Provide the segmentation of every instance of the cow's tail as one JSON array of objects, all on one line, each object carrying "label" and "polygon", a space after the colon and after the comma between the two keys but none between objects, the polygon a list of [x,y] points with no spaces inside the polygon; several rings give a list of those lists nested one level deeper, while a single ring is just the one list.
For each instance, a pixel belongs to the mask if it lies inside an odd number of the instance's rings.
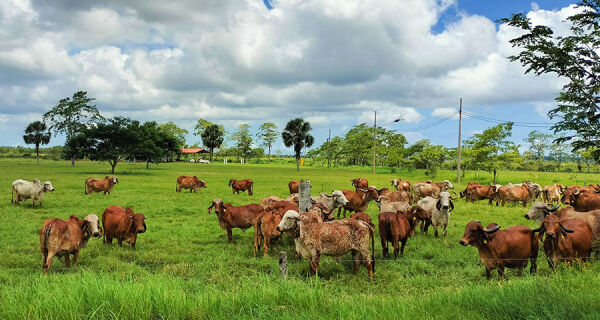
[{"label": "cow's tail", "polygon": [[250,185],[249,192],[250,190],[249,195],[253,195],[253,180],[250,184]]},{"label": "cow's tail", "polygon": [[41,232],[42,239],[40,241],[41,249],[43,257],[43,266],[45,267],[47,260],[48,252],[48,248],[47,244],[53,225],[53,223],[48,223],[50,224],[45,225],[44,229]]},{"label": "cow's tail", "polygon": [[256,221],[254,227],[254,244],[255,242],[254,251],[254,255],[256,258],[256,254],[261,251],[260,250],[261,245],[260,232],[262,217],[263,216],[259,216]]},{"label": "cow's tail", "polygon": [[14,202],[14,186],[12,186],[11,189],[11,204],[15,203]]},{"label": "cow's tail", "polygon": [[375,262],[374,251],[375,253],[374,246],[374,233],[375,229],[373,224],[371,223],[369,223],[369,234],[371,241],[371,263],[373,274],[375,271]]}]

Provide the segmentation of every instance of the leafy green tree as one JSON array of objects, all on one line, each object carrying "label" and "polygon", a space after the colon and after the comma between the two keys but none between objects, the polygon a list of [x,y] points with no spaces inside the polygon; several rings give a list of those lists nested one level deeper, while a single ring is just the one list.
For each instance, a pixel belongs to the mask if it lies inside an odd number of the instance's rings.
[{"label": "leafy green tree", "polygon": [[550,154],[556,163],[557,169],[559,172],[561,169],[561,165],[569,156],[568,149],[568,145],[565,143],[555,143],[550,146]]},{"label": "leafy green tree", "polygon": [[293,146],[297,164],[297,171],[299,171],[300,159],[302,148],[312,146],[314,142],[314,137],[310,133],[311,129],[310,123],[301,118],[297,118],[289,121],[286,125],[285,129],[282,133],[282,137],[285,147],[291,147]]},{"label": "leafy green tree", "polygon": [[44,123],[40,121],[36,121],[31,123],[26,127],[25,132],[26,133],[23,137],[25,144],[34,144],[35,146],[37,164],[39,165],[39,148],[40,144],[43,145],[50,143],[51,134]]},{"label": "leafy green tree", "polygon": [[[482,169],[494,172],[494,182],[496,177],[496,171],[504,164],[506,164],[506,160],[501,157],[501,153],[514,153],[516,146],[508,139],[512,133],[512,122],[499,124],[487,129],[480,133],[475,134],[469,139],[464,142],[465,147],[464,151],[465,159],[464,163],[466,167],[474,169]],[[506,158],[508,154],[503,157]]]},{"label": "leafy green tree", "polygon": [[129,149],[129,156],[145,160],[146,164],[146,168],[149,168],[150,162],[159,162],[171,152],[178,152],[178,141],[176,137],[161,129],[161,128],[155,121],[147,122],[141,125],[138,121],[134,121],[128,126],[132,139],[131,151]]},{"label": "leafy green tree", "polygon": [[203,142],[204,146],[209,149],[210,155],[210,162],[212,163],[213,159],[213,155],[214,149],[220,148],[223,143],[224,139],[224,134],[222,130],[216,124],[211,124],[203,130],[201,135]]},{"label": "leafy green tree", "polygon": [[186,143],[186,139],[185,137],[188,133],[189,132],[185,129],[181,128],[174,123],[174,122],[171,121],[160,125],[161,130],[170,135],[175,137],[177,141],[179,149],[184,147]]},{"label": "leafy green tree", "polygon": [[552,137],[551,135],[543,133],[536,130],[534,130],[529,133],[528,137],[523,140],[530,145],[529,149],[533,154],[535,158],[538,162],[538,170],[543,170],[543,164],[545,152],[551,145],[550,141]]},{"label": "leafy green tree", "polygon": [[257,137],[262,140],[260,145],[268,149],[268,158],[269,164],[271,161],[271,149],[273,144],[276,140],[278,135],[277,127],[274,123],[270,122],[264,122],[259,128],[259,132],[257,133]]},{"label": "leafy green tree", "polygon": [[[74,92],[72,99],[68,97],[60,100],[58,104],[43,115],[43,122],[50,123],[50,129],[57,133],[64,133],[68,142],[75,134],[80,132],[91,124],[100,123],[105,120],[100,114],[96,106],[90,103],[96,99],[87,97],[87,92],[83,91]],[[75,164],[75,158],[71,157],[73,167]]]},{"label": "leafy green tree", "polygon": [[238,130],[232,134],[232,139],[237,142],[236,147],[238,151],[238,155],[241,155],[245,163],[252,149],[252,144],[253,140],[249,132],[250,124],[242,124],[238,126]]},{"label": "leafy green tree", "polygon": [[[514,14],[509,18],[501,19],[505,23],[523,31],[522,35],[510,41],[511,45],[520,49],[519,53],[509,57],[511,61],[519,61],[526,69],[525,73],[532,73],[536,75],[549,74],[554,74],[561,78],[566,79],[567,83],[555,99],[558,105],[547,114],[552,119],[559,119],[552,128],[556,132],[562,132],[566,135],[558,138],[556,142],[572,141],[573,150],[583,150],[595,147],[600,139],[600,75],[598,71],[600,67],[600,25],[600,0],[581,0],[578,5],[579,11],[566,19],[570,24],[571,33],[567,36],[557,36],[550,27],[539,25],[533,25],[525,14]],[[600,149],[593,149],[593,155],[596,160],[600,160]]]},{"label": "leafy green tree", "polygon": [[132,120],[122,117],[116,117],[104,123],[99,123],[95,126],[91,126],[82,130],[76,135],[71,137],[67,142],[67,149],[71,152],[77,152],[78,155],[82,155],[93,161],[107,161],[111,166],[111,173],[114,173],[115,168],[119,161],[132,154],[137,147],[138,137],[136,133],[131,130],[132,124]]},{"label": "leafy green tree", "polygon": [[439,168],[446,158],[447,150],[443,146],[437,145],[431,145],[427,140],[427,144],[422,143],[419,145],[423,146],[420,151],[411,155],[411,159],[414,163],[416,168],[421,168],[426,169],[425,173],[430,176],[435,177]]}]

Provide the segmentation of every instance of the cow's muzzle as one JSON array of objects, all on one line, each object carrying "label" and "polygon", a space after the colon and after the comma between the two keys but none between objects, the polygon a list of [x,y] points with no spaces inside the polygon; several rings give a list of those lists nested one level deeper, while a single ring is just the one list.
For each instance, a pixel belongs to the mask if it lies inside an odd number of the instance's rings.
[{"label": "cow's muzzle", "polygon": [[449,208],[449,206],[447,205],[445,205],[441,207],[445,210],[448,210]]},{"label": "cow's muzzle", "polygon": [[276,231],[281,232],[283,231],[281,229],[278,225],[276,228]]},{"label": "cow's muzzle", "polygon": [[95,236],[93,237],[100,238],[101,235],[100,232],[96,232],[92,235]]},{"label": "cow's muzzle", "polygon": [[529,220],[530,219],[531,219],[528,214],[525,214],[524,217]]},{"label": "cow's muzzle", "polygon": [[554,238],[555,234],[554,233],[546,232],[547,237],[552,238]]},{"label": "cow's muzzle", "polygon": [[468,246],[468,241],[467,241],[463,239],[461,239],[460,242],[461,245],[464,246]]}]

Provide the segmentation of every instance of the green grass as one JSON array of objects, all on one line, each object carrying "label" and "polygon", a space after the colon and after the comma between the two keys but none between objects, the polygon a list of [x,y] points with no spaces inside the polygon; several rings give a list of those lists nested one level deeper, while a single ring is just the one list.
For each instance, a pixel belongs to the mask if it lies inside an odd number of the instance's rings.
[{"label": "green grass", "polygon": [[[289,256],[289,280],[280,280],[276,250],[267,258],[254,258],[252,252],[252,229],[245,232],[235,229],[233,243],[228,244],[225,232],[219,228],[215,215],[207,215],[207,208],[215,196],[237,205],[259,201],[267,195],[286,196],[288,180],[302,178],[311,180],[314,193],[336,189],[350,189],[350,177],[366,177],[372,185],[387,186],[392,177],[408,178],[412,182],[428,179],[421,171],[370,174],[370,168],[344,168],[326,169],[307,167],[296,173],[294,165],[205,165],[186,163],[160,164],[146,171],[143,164],[118,164],[117,171],[120,183],[109,197],[99,194],[84,196],[84,179],[90,176],[102,177],[108,173],[108,164],[81,161],[72,169],[69,162],[42,161],[37,167],[34,160],[5,160],[0,160],[0,185],[6,186],[0,200],[0,319],[121,319],[146,318],[159,319],[308,318],[396,318],[400,319],[443,318],[449,319],[466,318],[532,319],[547,318],[600,318],[600,302],[598,296],[600,263],[593,261],[586,269],[559,267],[555,274],[549,271],[542,252],[538,261],[538,275],[518,277],[513,269],[507,272],[507,281],[487,280],[476,249],[458,245],[466,222],[477,219],[486,224],[494,221],[504,227],[521,223],[533,227],[534,223],[523,218],[526,209],[519,206],[490,207],[484,202],[473,204],[458,200],[450,222],[447,239],[440,239],[418,233],[408,242],[404,257],[376,262],[375,281],[368,281],[365,267],[353,276],[351,261],[336,262],[330,257],[322,258],[319,278],[308,277],[308,263]],[[81,253],[78,264],[67,270],[59,259],[55,259],[48,275],[42,276],[38,231],[46,217],[67,218],[71,213],[82,217],[91,213],[99,215],[109,205],[130,206],[147,216],[148,231],[138,237],[137,249],[102,244],[100,240],[92,239]],[[10,183],[17,178],[30,180],[36,177],[53,182],[56,192],[47,194],[42,209],[32,209],[29,201],[16,206],[10,204]],[[557,181],[567,184],[599,181],[599,175],[556,173],[499,172],[499,183],[532,180],[544,185]],[[208,187],[195,194],[174,192],[177,175],[196,175],[207,181]],[[255,195],[232,195],[227,183],[229,178],[252,178],[255,182]],[[489,182],[491,174],[468,172],[456,190],[464,188],[467,181]],[[441,171],[436,180],[455,179],[455,172]],[[293,241],[284,238],[281,249],[293,253]],[[367,210],[376,223],[377,207],[373,202]],[[378,236],[375,248],[376,259],[382,260]]]}]

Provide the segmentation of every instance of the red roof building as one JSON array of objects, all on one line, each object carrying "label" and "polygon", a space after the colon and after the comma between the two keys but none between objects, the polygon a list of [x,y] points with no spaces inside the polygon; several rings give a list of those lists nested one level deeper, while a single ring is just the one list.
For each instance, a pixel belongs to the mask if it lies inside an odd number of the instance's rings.
[{"label": "red roof building", "polygon": [[182,154],[190,154],[205,153],[209,153],[208,151],[202,148],[193,148],[185,149],[187,148],[182,148],[181,151]]}]

